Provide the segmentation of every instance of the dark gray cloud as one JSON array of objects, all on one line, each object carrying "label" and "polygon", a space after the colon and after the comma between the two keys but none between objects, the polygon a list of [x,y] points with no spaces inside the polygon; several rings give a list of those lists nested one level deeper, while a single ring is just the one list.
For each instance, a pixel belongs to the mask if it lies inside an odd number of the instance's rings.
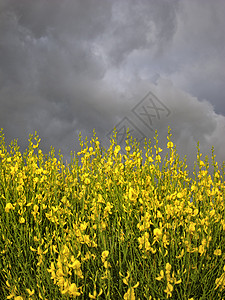
[{"label": "dark gray cloud", "polygon": [[[225,144],[225,113],[224,96],[225,68],[224,64],[225,42],[224,22],[225,4],[224,0],[209,1],[195,0],[151,1],[67,0],[37,0],[33,1],[23,0],[0,0],[0,125],[4,130],[7,142],[18,137],[22,150],[27,146],[28,134],[37,131],[42,139],[41,146],[46,153],[52,144],[58,151],[59,147],[67,159],[71,150],[79,150],[78,133],[91,138],[94,127],[103,145],[108,145],[107,134],[126,117],[144,136],[153,140],[154,130],[158,129],[159,137],[165,145],[168,124],[171,127],[175,142],[182,157],[186,154],[191,165],[196,158],[196,146],[198,141],[204,154],[210,155],[213,144],[219,164],[225,160],[224,148]],[[163,104],[157,104],[161,109],[160,116],[153,110],[151,130],[132,110],[150,90]],[[171,113],[166,116],[166,107]]]}]

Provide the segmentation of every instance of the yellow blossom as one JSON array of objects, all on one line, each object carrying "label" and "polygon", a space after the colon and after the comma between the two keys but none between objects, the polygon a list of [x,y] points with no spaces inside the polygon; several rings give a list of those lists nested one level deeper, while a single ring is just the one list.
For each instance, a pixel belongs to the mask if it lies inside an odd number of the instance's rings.
[{"label": "yellow blossom", "polygon": [[121,150],[121,147],[118,145],[116,146],[114,151],[115,155]]},{"label": "yellow blossom", "polygon": [[85,231],[88,225],[88,223],[86,222],[84,222],[80,224],[80,229],[81,231]]},{"label": "yellow blossom", "polygon": [[180,280],[176,280],[175,283],[176,284],[180,284],[182,281],[182,279],[178,279]]},{"label": "yellow blossom", "polygon": [[179,192],[177,194],[177,198],[179,198],[179,199],[183,197],[183,193]]},{"label": "yellow blossom", "polygon": [[[127,272],[127,276],[123,278],[123,280],[124,284],[128,285],[129,281],[128,283],[128,280],[130,276],[130,272],[128,270]],[[120,272],[118,273],[122,276],[123,276]]]},{"label": "yellow blossom", "polygon": [[107,270],[107,268],[111,267],[111,264],[107,261],[104,262],[104,266]]},{"label": "yellow blossom", "polygon": [[220,277],[215,280],[215,284],[216,284],[215,290],[219,288],[220,286],[220,290],[224,290],[225,288],[225,273],[223,273]]},{"label": "yellow blossom", "polygon": [[222,254],[221,250],[219,249],[217,249],[214,251],[214,255],[219,256]]},{"label": "yellow blossom", "polygon": [[205,251],[205,249],[204,245],[201,244],[198,249],[198,251],[200,254],[201,257]]},{"label": "yellow blossom", "polygon": [[162,236],[162,230],[158,228],[155,228],[153,231],[154,237],[154,241],[159,241],[159,240]]},{"label": "yellow blossom", "polygon": [[25,219],[22,217],[20,217],[19,222],[20,223],[22,224],[25,223]]},{"label": "yellow blossom", "polygon": [[164,277],[164,271],[162,270],[161,269],[160,274],[157,278],[156,276],[156,280],[161,281]]},{"label": "yellow blossom", "polygon": [[102,261],[102,262],[106,262],[105,261],[109,254],[109,252],[110,251],[106,250],[102,252],[102,259],[101,257]]},{"label": "yellow blossom", "polygon": [[70,285],[68,290],[71,295],[77,297],[75,296],[80,296],[80,292],[78,292],[78,289],[75,283],[73,283]]},{"label": "yellow blossom", "polygon": [[77,270],[80,269],[81,265],[82,264],[78,261],[80,260],[75,259],[73,255],[71,258],[71,262],[73,263],[67,265],[69,266],[69,267]]},{"label": "yellow blossom", "polygon": [[160,155],[156,155],[155,159],[157,159],[155,160],[161,162],[161,156]]},{"label": "yellow blossom", "polygon": [[129,287],[127,293],[124,294],[124,299],[127,300],[135,300],[135,297],[134,288],[131,287],[130,289]]},{"label": "yellow blossom", "polygon": [[15,209],[11,203],[7,203],[5,207],[5,211],[8,213],[10,209]]},{"label": "yellow blossom", "polygon": [[171,141],[167,143],[167,148],[173,148],[173,143]]},{"label": "yellow blossom", "polygon": [[91,183],[89,182],[91,182],[89,178],[85,178],[84,183],[87,185]]},{"label": "yellow blossom", "polygon": [[135,296],[134,289],[138,287],[139,286],[139,282],[137,282],[137,284],[130,288],[129,287],[127,293],[124,294],[124,299],[127,300],[135,300]]},{"label": "yellow blossom", "polygon": [[200,162],[200,166],[205,166],[205,164],[201,159]]},{"label": "yellow blossom", "polygon": [[195,223],[191,222],[190,226],[189,224],[189,229],[190,233],[193,233],[195,230]]},{"label": "yellow blossom", "polygon": [[167,275],[169,273],[170,273],[172,266],[168,263],[166,263],[166,267],[165,267]]},{"label": "yellow blossom", "polygon": [[169,246],[169,242],[165,233],[163,236],[163,240],[162,238],[163,242],[163,244],[166,249],[168,244]]},{"label": "yellow blossom", "polygon": [[32,292],[30,289],[26,289],[27,293],[28,291],[29,296],[30,296],[34,295],[35,291],[33,288]]},{"label": "yellow blossom", "polygon": [[167,299],[168,297],[172,297],[172,296],[173,287],[168,281],[166,289],[164,291],[167,295]]}]

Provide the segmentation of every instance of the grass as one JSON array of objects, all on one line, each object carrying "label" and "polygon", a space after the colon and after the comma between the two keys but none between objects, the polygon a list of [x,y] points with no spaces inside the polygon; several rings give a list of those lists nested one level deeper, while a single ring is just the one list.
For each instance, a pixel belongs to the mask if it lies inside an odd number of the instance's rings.
[{"label": "grass", "polygon": [[122,155],[120,146],[116,142],[116,131],[108,150],[100,148],[98,138],[94,135],[90,142],[80,140],[81,152],[71,154],[71,162],[65,165],[61,154],[56,158],[53,147],[48,155],[44,155],[39,146],[40,140],[37,134],[30,136],[28,149],[22,155],[15,140],[8,148],[5,144],[3,130],[0,131],[0,291],[1,299],[111,299],[192,299],[223,299],[225,295],[225,241],[224,168],[220,171],[212,150],[212,163],[215,171],[210,177],[208,158],[202,161],[199,146],[195,168],[194,179],[190,178],[184,161],[180,161],[168,127],[168,152],[162,163],[156,131],[154,150],[150,141],[145,143],[145,164],[138,144],[127,135],[126,155]]}]

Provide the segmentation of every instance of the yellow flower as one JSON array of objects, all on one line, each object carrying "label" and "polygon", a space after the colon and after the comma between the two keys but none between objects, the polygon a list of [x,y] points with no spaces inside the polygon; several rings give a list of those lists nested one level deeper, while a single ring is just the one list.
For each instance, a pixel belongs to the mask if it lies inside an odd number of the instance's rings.
[{"label": "yellow flower", "polygon": [[88,245],[91,243],[89,235],[84,235],[83,237],[83,241],[80,243],[84,243]]},{"label": "yellow flower", "polygon": [[219,256],[222,254],[221,250],[219,249],[217,249],[214,251],[214,255]]},{"label": "yellow flower", "polygon": [[15,209],[11,203],[7,203],[5,207],[5,211],[8,213],[10,209]]},{"label": "yellow flower", "polygon": [[68,290],[71,295],[77,297],[75,296],[80,296],[80,292],[78,292],[78,289],[75,283],[72,283],[69,288]]},{"label": "yellow flower", "polygon": [[131,186],[129,189],[129,193],[128,191],[130,201],[136,202],[136,200],[138,196],[138,191],[135,191]]},{"label": "yellow flower", "polygon": [[81,266],[81,262],[80,264],[79,260],[75,259],[73,255],[71,258],[72,263],[67,265],[69,266],[69,267],[74,269],[79,270]]},{"label": "yellow flower", "polygon": [[162,230],[158,228],[155,228],[153,231],[154,237],[154,241],[158,241],[159,239],[160,237],[161,239],[162,234]]},{"label": "yellow flower", "polygon": [[205,163],[204,162],[200,160],[200,166],[205,166]]},{"label": "yellow flower", "polygon": [[161,281],[164,277],[164,272],[162,269],[160,272],[160,276],[156,277],[156,280]]},{"label": "yellow flower", "polygon": [[172,296],[173,287],[168,281],[166,289],[164,291],[167,295],[167,299],[168,297],[172,297]]},{"label": "yellow flower", "polygon": [[193,211],[192,216],[196,216],[198,214],[199,210],[198,209],[194,209],[194,213]]},{"label": "yellow flower", "polygon": [[111,267],[111,264],[107,261],[104,262],[104,266],[107,270],[107,268]]},{"label": "yellow flower", "polygon": [[182,279],[178,279],[180,280],[176,280],[175,283],[176,284],[180,284],[182,281]]},{"label": "yellow flower", "polygon": [[57,250],[57,245],[52,245],[52,248],[55,253],[59,253]]},{"label": "yellow flower", "polygon": [[165,233],[163,236],[163,244],[166,249],[167,247],[168,244],[169,246],[169,240],[168,242],[167,237]]},{"label": "yellow flower", "polygon": [[173,143],[171,141],[167,143],[167,148],[172,148],[173,147]]},{"label": "yellow flower", "polygon": [[37,213],[39,208],[38,205],[35,204],[33,208],[34,212]]},{"label": "yellow flower", "polygon": [[124,294],[124,299],[127,300],[135,300],[135,297],[134,288],[138,287],[139,283],[138,281],[137,284],[134,286],[130,288],[129,287],[127,293]]},{"label": "yellow flower", "polygon": [[183,194],[180,192],[177,193],[177,198],[179,198],[179,199],[183,197]]},{"label": "yellow flower", "polygon": [[157,212],[157,218],[163,218],[162,214],[158,209]]},{"label": "yellow flower", "polygon": [[149,233],[147,232],[145,232],[143,236],[138,238],[138,241],[140,245],[139,244],[139,249],[142,249],[144,245],[144,248],[146,248],[142,250],[150,251],[148,250],[152,249],[150,243],[148,239],[149,237]]},{"label": "yellow flower", "polygon": [[161,156],[160,155],[156,155],[155,159],[157,159],[155,160],[161,162]]},{"label": "yellow flower", "polygon": [[106,250],[102,252],[102,259],[101,257],[102,261],[102,262],[106,262],[105,261],[109,254],[109,252],[110,251]]},{"label": "yellow flower", "polygon": [[[128,280],[130,276],[130,274],[128,270],[127,272],[127,276],[123,278],[123,280],[124,284],[128,285]],[[123,276],[120,272],[118,273],[122,276]]]},{"label": "yellow flower", "polygon": [[202,245],[205,246],[206,246],[207,242],[207,241],[204,237],[202,240]]},{"label": "yellow flower", "polygon": [[30,248],[30,250],[34,252],[38,250],[34,249],[31,245]]},{"label": "yellow flower", "polygon": [[84,183],[88,185],[89,183],[90,185],[90,181],[91,182],[89,178],[85,178]]},{"label": "yellow flower", "polygon": [[168,274],[169,274],[171,270],[172,266],[168,263],[166,263],[166,267],[165,267],[167,275]]},{"label": "yellow flower", "polygon": [[205,249],[204,245],[200,245],[198,251],[200,254],[201,257],[202,255],[205,251]]},{"label": "yellow flower", "polygon": [[32,292],[30,289],[26,289],[30,297],[31,296],[35,293],[35,291],[33,288]]},{"label": "yellow flower", "polygon": [[108,214],[106,213],[112,214],[111,210],[113,207],[113,205],[109,202],[108,201],[104,210],[104,214]]},{"label": "yellow flower", "polygon": [[162,150],[159,146],[158,150],[156,150],[156,154],[159,154],[157,153],[162,152]]},{"label": "yellow flower", "polygon": [[97,294],[96,290],[94,290],[93,295],[89,293],[89,298],[92,299],[96,299]]},{"label": "yellow flower", "polygon": [[85,231],[88,225],[88,223],[86,222],[84,222],[80,224],[80,229],[81,231]]},{"label": "yellow flower", "polygon": [[105,201],[100,193],[99,195],[98,193],[98,198],[97,202],[100,203],[105,203]]},{"label": "yellow flower", "polygon": [[138,281],[134,287],[133,285],[133,288],[137,288],[139,286],[139,282]]},{"label": "yellow flower", "polygon": [[25,219],[22,217],[20,217],[19,222],[20,223],[22,224],[25,223]]},{"label": "yellow flower", "polygon": [[127,300],[135,300],[135,296],[134,289],[132,288],[128,288],[127,294],[126,292],[124,295],[124,299]]},{"label": "yellow flower", "polygon": [[193,233],[195,230],[195,223],[191,222],[190,227],[189,225],[189,229],[190,233]]},{"label": "yellow flower", "polygon": [[121,149],[122,148],[118,145],[115,147],[114,154],[117,154]]},{"label": "yellow flower", "polygon": [[220,285],[220,289],[223,290],[225,287],[225,274],[223,273],[220,277],[215,280],[215,285],[216,283],[215,291]]}]

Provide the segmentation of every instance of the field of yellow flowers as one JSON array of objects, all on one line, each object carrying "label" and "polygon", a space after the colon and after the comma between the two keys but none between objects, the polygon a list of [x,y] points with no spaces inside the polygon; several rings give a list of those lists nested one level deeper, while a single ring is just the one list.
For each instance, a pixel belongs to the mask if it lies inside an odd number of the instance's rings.
[{"label": "field of yellow flowers", "polygon": [[8,148],[5,144],[3,129],[0,133],[0,299],[42,299],[46,300],[63,299],[123,299],[128,300],[157,299],[225,299],[225,203],[224,167],[220,171],[212,150],[213,176],[210,176],[208,158],[202,160],[199,145],[194,179],[190,178],[184,162],[180,160],[171,138],[170,128],[168,128],[167,156],[162,160],[156,132],[154,150],[150,141],[145,143],[145,161],[136,141],[127,136],[125,152],[122,156],[120,147],[116,142],[116,131],[109,148],[103,150],[95,134],[89,143],[80,140],[81,152],[71,154],[71,162],[64,164],[62,155],[55,156],[54,147],[48,155],[44,155],[39,146],[40,140],[37,134],[30,136],[28,149],[22,154],[16,140]]}]

